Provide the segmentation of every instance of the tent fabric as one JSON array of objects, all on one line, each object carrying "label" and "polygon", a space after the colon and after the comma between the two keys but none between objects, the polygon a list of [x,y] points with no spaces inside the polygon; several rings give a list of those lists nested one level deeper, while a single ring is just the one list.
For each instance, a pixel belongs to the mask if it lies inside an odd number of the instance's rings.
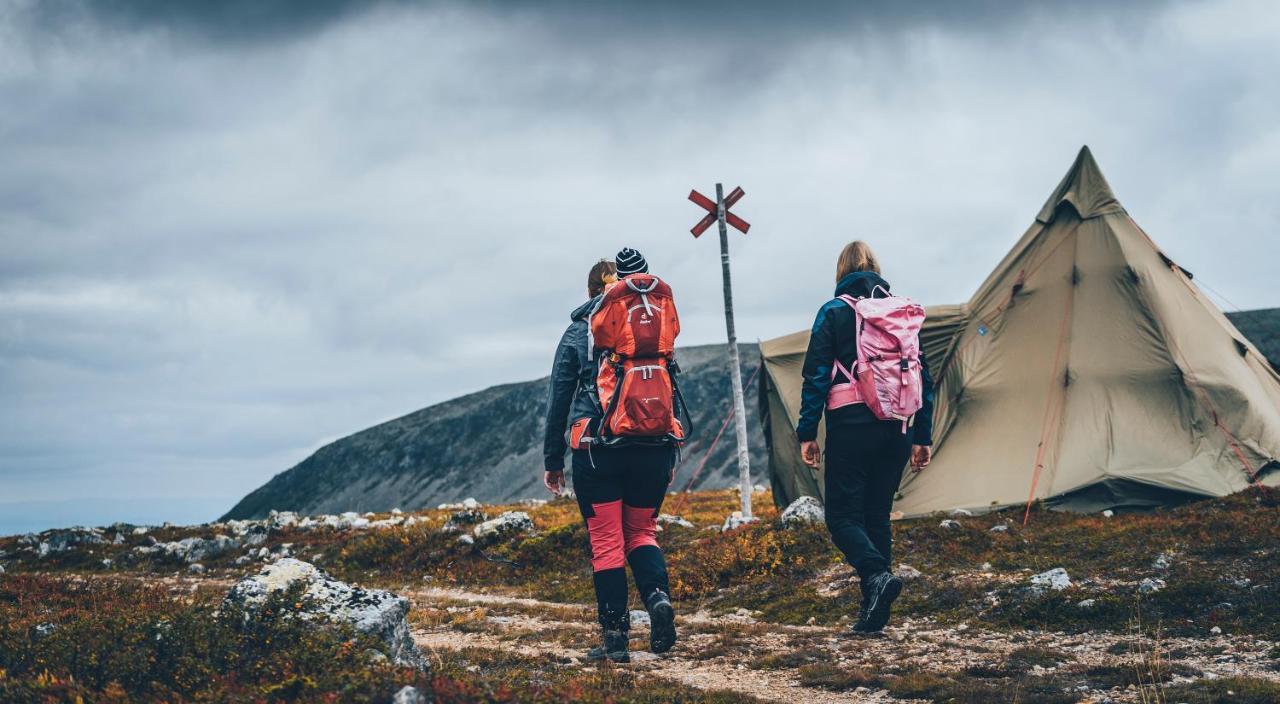
[{"label": "tent fabric", "polygon": [[[985,510],[1041,500],[1056,506],[1086,510],[1113,505],[1164,504],[1179,496],[1220,496],[1243,489],[1255,480],[1273,486],[1280,482],[1280,400],[1280,375],[1192,282],[1188,273],[1165,256],[1119,204],[1086,146],[1021,239],[964,306],[941,308],[925,340],[938,383],[935,404],[935,460],[922,474],[905,473],[896,508],[910,516],[951,509]],[[770,454],[779,503],[821,493],[813,473],[800,463],[794,435],[806,333],[798,333],[761,344],[766,370],[760,392],[769,409]]]}]

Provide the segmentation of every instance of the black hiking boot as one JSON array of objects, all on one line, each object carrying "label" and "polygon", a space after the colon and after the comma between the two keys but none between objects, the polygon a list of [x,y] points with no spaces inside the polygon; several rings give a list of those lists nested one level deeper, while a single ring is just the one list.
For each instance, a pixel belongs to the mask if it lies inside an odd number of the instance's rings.
[{"label": "black hiking boot", "polygon": [[659,589],[654,591],[646,601],[646,606],[650,616],[651,627],[650,644],[652,653],[661,654],[671,650],[677,639],[674,611],[673,607],[666,593]]},{"label": "black hiking boot", "polygon": [[869,613],[868,600],[865,596],[861,599],[857,620],[850,632],[854,634],[864,634],[868,633],[867,626],[867,620]]},{"label": "black hiking boot", "polygon": [[602,661],[606,659],[616,663],[630,663],[630,657],[628,651],[628,632],[621,630],[604,630],[601,645],[590,649],[587,653],[587,659],[593,661]]},{"label": "black hiking boot", "polygon": [[865,622],[865,633],[875,633],[881,631],[888,622],[892,603],[900,594],[903,586],[902,580],[888,572],[881,572],[871,577],[862,587],[867,599],[867,616]]}]

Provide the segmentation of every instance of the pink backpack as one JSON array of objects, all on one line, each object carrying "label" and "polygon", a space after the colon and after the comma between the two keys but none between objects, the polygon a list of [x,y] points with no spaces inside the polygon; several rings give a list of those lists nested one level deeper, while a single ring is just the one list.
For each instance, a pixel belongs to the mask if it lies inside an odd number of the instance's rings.
[{"label": "pink backpack", "polygon": [[[843,294],[840,299],[854,310],[857,329],[857,358],[851,369],[846,369],[835,359],[832,372],[833,383],[828,394],[827,406],[828,410],[858,403],[865,403],[877,419],[902,421],[904,434],[911,417],[923,406],[919,335],[925,316],[923,307],[908,298],[889,295],[883,298],[856,298]],[[837,374],[842,374],[847,381],[836,384]]]}]

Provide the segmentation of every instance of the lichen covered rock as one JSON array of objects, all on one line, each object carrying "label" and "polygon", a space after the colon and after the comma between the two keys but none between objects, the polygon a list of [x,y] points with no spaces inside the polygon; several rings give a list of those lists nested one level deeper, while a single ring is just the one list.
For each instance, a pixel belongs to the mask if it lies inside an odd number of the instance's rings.
[{"label": "lichen covered rock", "polygon": [[791,528],[815,524],[822,524],[825,520],[825,515],[823,505],[817,498],[810,496],[802,496],[790,504],[783,512],[781,516],[781,522],[784,527]]},{"label": "lichen covered rock", "polygon": [[502,514],[496,518],[486,521],[475,527],[473,534],[477,540],[486,541],[492,541],[497,539],[530,531],[534,529],[534,524],[528,513],[521,511],[511,511]]},{"label": "lichen covered rock", "polygon": [[302,590],[303,603],[302,618],[322,622],[349,624],[360,632],[375,636],[386,646],[387,654],[395,663],[425,669],[428,665],[411,638],[407,616],[410,606],[408,599],[384,590],[365,589],[339,581],[309,563],[292,558],[283,558],[269,565],[257,574],[243,579],[232,587],[223,602],[242,608],[250,614],[263,606],[271,594],[297,588]]}]

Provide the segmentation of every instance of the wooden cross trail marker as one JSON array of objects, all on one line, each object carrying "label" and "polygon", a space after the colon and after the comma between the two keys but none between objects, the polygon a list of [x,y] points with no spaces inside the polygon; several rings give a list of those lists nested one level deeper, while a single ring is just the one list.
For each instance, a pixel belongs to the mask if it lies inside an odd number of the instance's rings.
[{"label": "wooden cross trail marker", "polygon": [[[717,204],[713,201],[695,190],[691,190],[688,199],[708,211],[708,214],[691,229],[691,233],[697,238],[718,219]],[[741,187],[737,187],[724,198],[725,216],[727,223],[744,234],[749,230],[750,224],[735,214],[729,213],[728,209],[741,199],[745,193]]]},{"label": "wooden cross trail marker", "polygon": [[696,239],[713,223],[718,223],[719,227],[726,325],[729,349],[729,370],[733,395],[733,410],[737,443],[737,456],[740,478],[741,511],[744,517],[752,517],[751,499],[753,488],[750,472],[748,442],[745,415],[745,403],[733,313],[727,230],[726,223],[746,235],[751,225],[728,210],[744,196],[743,188],[737,187],[725,197],[722,184],[717,183],[715,201],[691,189],[688,199],[708,212],[690,231]]}]

